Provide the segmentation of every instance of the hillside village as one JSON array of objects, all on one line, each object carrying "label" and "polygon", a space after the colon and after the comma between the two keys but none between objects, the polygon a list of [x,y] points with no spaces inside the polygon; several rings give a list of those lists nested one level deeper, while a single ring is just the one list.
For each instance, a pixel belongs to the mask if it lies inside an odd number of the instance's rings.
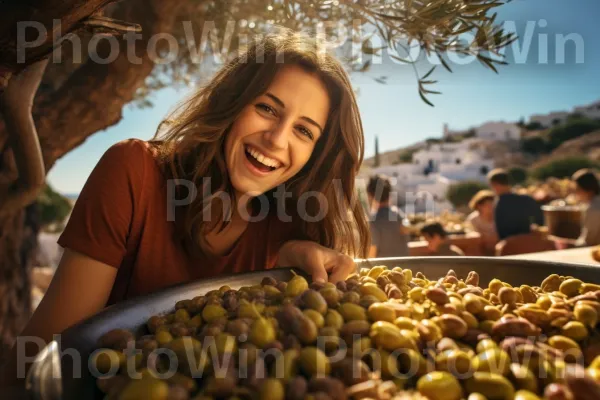
[{"label": "hillside village", "polygon": [[593,120],[600,120],[600,100],[588,105],[576,107],[570,111],[560,111],[530,116],[527,122],[523,121],[515,122],[491,121],[465,131],[453,131],[445,124],[440,138],[431,138],[406,148],[385,152],[365,160],[357,181],[358,189],[363,189],[369,176],[373,174],[383,174],[391,178],[399,195],[398,204],[403,205],[409,200],[415,207],[415,212],[425,211],[429,202],[435,202],[434,208],[436,213],[454,208],[445,197],[448,187],[454,183],[462,181],[477,181],[484,182],[488,172],[495,167],[510,167],[516,165],[530,165],[542,159],[575,154],[581,155],[582,148],[599,156],[600,132],[564,142],[550,154],[543,157],[533,156],[522,151],[522,143],[524,139],[546,134],[549,129],[565,123],[572,116],[587,118]]}]

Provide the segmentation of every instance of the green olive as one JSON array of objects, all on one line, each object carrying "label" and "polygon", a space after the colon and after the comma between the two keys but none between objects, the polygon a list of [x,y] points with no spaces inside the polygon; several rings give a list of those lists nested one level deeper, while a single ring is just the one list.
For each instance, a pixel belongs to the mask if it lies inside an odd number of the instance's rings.
[{"label": "green olive", "polygon": [[515,395],[514,400],[542,400],[536,394],[530,391],[524,390],[520,390],[515,393]]},{"label": "green olive", "polygon": [[339,330],[343,326],[344,322],[344,318],[342,316],[339,312],[335,310],[329,309],[326,314],[325,317],[325,326],[328,326],[333,327]]},{"label": "green olive", "polygon": [[538,391],[538,382],[535,376],[531,370],[527,367],[523,365],[516,363],[512,363],[510,366],[510,371],[508,377],[513,383],[515,388],[529,391],[535,393]]},{"label": "green olive", "polygon": [[323,315],[317,311],[313,309],[307,309],[303,311],[303,314],[307,317],[314,323],[317,328],[321,328],[324,326],[325,322]]},{"label": "green olive", "polygon": [[367,320],[367,314],[364,308],[356,304],[350,303],[344,303],[340,305],[339,312],[341,314],[345,321],[360,320]]},{"label": "green olive", "polygon": [[114,372],[118,371],[119,368],[126,363],[126,356],[122,352],[111,349],[100,349],[95,352],[91,361],[92,365],[95,365],[96,369],[102,374],[106,374],[111,371]]},{"label": "green olive", "polygon": [[281,381],[277,379],[271,378],[266,378],[262,383],[260,387],[259,394],[259,400],[284,400],[285,396],[285,389]]},{"label": "green olive", "polygon": [[571,297],[575,296],[579,294],[579,290],[581,286],[583,283],[581,280],[577,279],[568,279],[561,283],[559,287],[559,291],[569,297]]},{"label": "green olive", "polygon": [[505,351],[498,349],[489,349],[477,355],[473,360],[473,365],[475,370],[481,372],[490,372],[502,375],[507,375],[510,370],[510,363],[511,363],[509,355]]},{"label": "green olive", "polygon": [[255,320],[250,329],[249,337],[248,338],[250,342],[254,344],[260,349],[264,348],[268,344],[272,342],[276,339],[276,333],[271,322],[264,318],[260,318]]},{"label": "green olive", "polygon": [[462,399],[463,395],[462,387],[456,378],[448,372],[436,371],[427,374],[420,378],[417,383],[417,389],[419,393],[431,400],[458,400]]},{"label": "green olive", "polygon": [[156,379],[144,379],[142,380],[131,380],[119,395],[119,400],[167,400],[169,395],[169,387],[166,382]]},{"label": "green olive", "polygon": [[384,321],[393,322],[396,318],[396,311],[390,304],[378,302],[371,305],[368,309],[368,315],[371,321],[375,322],[378,321]]},{"label": "green olive", "polygon": [[308,281],[307,283],[306,279],[298,275],[297,275],[289,281],[285,290],[285,296],[290,297],[294,297],[299,295],[309,288]]},{"label": "green olive", "polygon": [[479,393],[486,397],[489,400],[512,400],[514,396],[514,389],[510,381],[501,375],[487,372],[475,372],[472,377],[468,378],[465,382],[465,388],[468,393]]},{"label": "green olive", "polygon": [[381,302],[384,302],[388,300],[388,298],[384,291],[379,288],[377,284],[373,283],[367,283],[360,286],[360,291],[363,296],[369,295],[373,296],[378,300]]},{"label": "green olive", "polygon": [[306,308],[314,310],[322,315],[326,313],[328,308],[327,302],[321,294],[317,291],[310,289],[303,293],[302,298],[303,303]]},{"label": "green olive", "polygon": [[202,312],[202,317],[206,322],[210,322],[218,319],[227,316],[228,312],[223,307],[219,305],[210,304],[205,306]]},{"label": "green olive", "polygon": [[322,351],[315,347],[310,346],[301,350],[298,360],[299,366],[308,376],[324,375],[328,375],[331,368],[328,357]]},{"label": "green olive", "polygon": [[437,355],[435,362],[436,369],[451,373],[460,377],[465,374],[469,373],[472,369],[471,364],[471,359],[467,353],[461,350],[446,350]]},{"label": "green olive", "polygon": [[588,330],[582,322],[576,321],[571,321],[562,326],[561,331],[562,335],[563,335],[576,341],[582,341],[589,336]]},{"label": "green olive", "polygon": [[389,351],[393,351],[399,349],[411,349],[416,350],[417,348],[416,344],[410,336],[406,335],[392,323],[384,321],[380,321],[374,323],[371,327],[369,336],[375,345]]}]

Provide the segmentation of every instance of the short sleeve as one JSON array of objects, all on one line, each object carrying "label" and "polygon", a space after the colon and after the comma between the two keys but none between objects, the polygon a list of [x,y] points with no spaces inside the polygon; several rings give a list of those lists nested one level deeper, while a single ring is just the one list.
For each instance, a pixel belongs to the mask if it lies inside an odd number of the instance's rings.
[{"label": "short sleeve", "polygon": [[105,152],[89,177],[77,200],[65,229],[57,243],[63,247],[71,249],[99,261],[117,268],[121,265],[127,250],[127,244],[137,200],[143,184],[145,165],[145,154],[148,150],[144,148],[145,144],[138,140],[128,140],[115,144]]}]

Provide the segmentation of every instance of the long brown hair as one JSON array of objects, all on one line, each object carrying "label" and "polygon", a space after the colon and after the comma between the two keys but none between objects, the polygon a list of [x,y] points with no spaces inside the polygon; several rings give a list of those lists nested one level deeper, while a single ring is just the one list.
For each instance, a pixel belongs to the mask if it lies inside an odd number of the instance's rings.
[{"label": "long brown hair", "polygon": [[[215,76],[175,110],[172,117],[161,124],[155,138],[162,141],[161,150],[168,178],[192,181],[198,189],[198,196],[185,210],[185,216],[179,224],[183,234],[197,244],[196,234],[205,233],[225,224],[226,216],[221,214],[218,221],[209,222],[201,218],[207,206],[218,200],[217,193],[227,192],[231,199],[235,199],[225,162],[224,143],[231,126],[244,108],[265,92],[279,70],[287,65],[297,65],[319,77],[327,88],[331,101],[331,109],[324,133],[316,144],[310,159],[302,170],[285,184],[285,189],[293,194],[287,202],[302,234],[306,238],[357,257],[365,257],[371,240],[364,213],[355,193],[355,177],[363,160],[364,146],[363,128],[354,94],[348,75],[340,63],[332,56],[324,52],[318,41],[304,34],[283,29],[255,43],[217,72]],[[310,222],[298,217],[296,206],[299,195],[310,191],[319,192],[327,201],[328,210],[319,222]],[[306,212],[312,216],[318,215],[321,204],[316,197],[310,197],[306,203]],[[204,186],[206,178],[210,178],[211,188]]]}]

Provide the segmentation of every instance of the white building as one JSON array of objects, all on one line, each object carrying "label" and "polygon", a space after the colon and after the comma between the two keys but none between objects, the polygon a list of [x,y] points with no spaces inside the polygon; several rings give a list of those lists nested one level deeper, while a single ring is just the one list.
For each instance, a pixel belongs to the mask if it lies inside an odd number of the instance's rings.
[{"label": "white building", "polygon": [[583,116],[592,119],[600,119],[600,101],[598,101],[586,106],[575,107],[573,111],[573,113],[581,114]]},{"label": "white building", "polygon": [[[466,180],[472,180],[485,181],[487,173],[494,167],[492,160],[486,158],[483,151],[476,148],[475,144],[481,143],[482,139],[472,138],[456,143],[447,143],[433,144],[413,154],[413,162],[409,164],[404,164],[384,166],[370,170],[368,174],[382,174],[390,177],[399,197],[396,201],[400,204],[414,205],[417,212],[430,211],[433,202],[436,213],[447,209],[451,209],[451,205],[445,200],[445,195],[448,188],[453,183]],[[416,202],[414,196],[419,197]],[[364,176],[358,179],[367,179]]]},{"label": "white building", "polygon": [[546,114],[542,114],[532,115],[529,120],[530,122],[537,122],[545,128],[548,128],[565,123],[569,115],[575,114],[579,114],[587,118],[594,119],[600,119],[600,101],[596,101],[588,105],[575,107],[570,112],[562,111],[553,112]]},{"label": "white building", "polygon": [[506,141],[515,140],[521,140],[521,128],[514,123],[500,122],[488,122],[476,128],[475,129],[477,138],[488,140]]},{"label": "white building", "polygon": [[533,115],[529,118],[529,122],[532,123],[538,122],[543,128],[549,128],[561,124],[565,122],[569,114],[568,112],[558,111],[556,112],[552,112],[548,114],[539,114]]}]

